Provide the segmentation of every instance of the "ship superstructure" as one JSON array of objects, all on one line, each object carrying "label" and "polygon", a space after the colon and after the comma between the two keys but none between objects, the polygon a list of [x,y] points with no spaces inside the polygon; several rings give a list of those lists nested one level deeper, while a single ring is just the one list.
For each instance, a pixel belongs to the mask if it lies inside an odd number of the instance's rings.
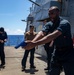
[{"label": "ship superstructure", "polygon": [[[31,24],[33,24],[35,26],[36,29],[35,28],[36,32],[39,32],[40,30],[42,30],[44,24],[43,23],[44,20],[48,20],[49,21],[49,18],[48,18],[49,16],[48,16],[48,10],[51,6],[58,6],[60,10],[60,15],[64,18],[68,19],[71,25],[71,33],[72,33],[72,37],[74,37],[74,0],[36,0],[35,3],[39,4],[39,5],[37,5],[36,4],[34,6],[32,12],[30,14],[34,18],[32,19]],[[39,50],[36,51],[40,54],[40,53],[44,55],[47,55],[45,54],[44,50],[43,50],[44,48],[43,48],[43,45],[39,46]],[[42,49],[40,50],[40,49]],[[29,25],[29,24],[28,24]],[[38,51],[39,51],[39,52]]]}]

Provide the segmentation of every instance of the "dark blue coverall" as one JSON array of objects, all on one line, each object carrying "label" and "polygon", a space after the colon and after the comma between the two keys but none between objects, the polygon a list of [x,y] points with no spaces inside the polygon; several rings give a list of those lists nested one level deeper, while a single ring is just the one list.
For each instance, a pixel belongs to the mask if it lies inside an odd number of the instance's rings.
[{"label": "dark blue coverall", "polygon": [[[0,43],[0,53],[1,65],[5,65],[5,58],[4,47],[4,43]],[[8,39],[7,38],[7,33],[5,32],[1,33],[0,34],[0,40]]]},{"label": "dark blue coverall", "polygon": [[50,31],[51,33],[56,30],[57,30],[61,31],[62,35],[61,35],[55,39],[54,40],[55,49],[56,49],[54,53],[54,56],[52,58],[50,71],[49,69],[49,75],[60,75],[60,70],[62,66],[63,66],[63,67],[65,74],[66,75],[74,75],[74,55],[73,42],[71,36],[71,27],[68,21],[64,19],[61,17],[59,17],[55,23],[52,23],[51,21],[46,24],[42,31],[47,33],[47,35]]}]

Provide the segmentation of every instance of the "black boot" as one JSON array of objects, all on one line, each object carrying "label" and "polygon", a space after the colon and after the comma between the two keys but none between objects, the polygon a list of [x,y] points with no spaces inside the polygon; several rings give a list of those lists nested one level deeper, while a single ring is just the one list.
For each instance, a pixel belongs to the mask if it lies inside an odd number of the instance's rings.
[{"label": "black boot", "polygon": [[25,71],[25,68],[27,67],[22,66],[22,71]]},{"label": "black boot", "polygon": [[30,66],[30,68],[36,68],[36,66],[32,65],[34,66]]},{"label": "black boot", "polygon": [[49,68],[47,67],[45,68],[43,69],[45,70],[49,70]]}]

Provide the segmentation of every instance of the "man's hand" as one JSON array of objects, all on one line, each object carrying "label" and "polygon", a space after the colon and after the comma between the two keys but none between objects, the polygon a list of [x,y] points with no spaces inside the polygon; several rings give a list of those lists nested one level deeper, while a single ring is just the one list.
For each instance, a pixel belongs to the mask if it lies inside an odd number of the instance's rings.
[{"label": "man's hand", "polygon": [[2,40],[0,40],[0,43],[4,43],[4,41]]},{"label": "man's hand", "polygon": [[28,44],[24,47],[22,47],[26,50],[29,50],[35,47],[37,45],[33,42],[29,41],[24,41]]},{"label": "man's hand", "polygon": [[38,49],[38,46],[34,47],[37,49]]},{"label": "man's hand", "polygon": [[4,39],[4,42],[8,41],[6,40],[8,39]]}]

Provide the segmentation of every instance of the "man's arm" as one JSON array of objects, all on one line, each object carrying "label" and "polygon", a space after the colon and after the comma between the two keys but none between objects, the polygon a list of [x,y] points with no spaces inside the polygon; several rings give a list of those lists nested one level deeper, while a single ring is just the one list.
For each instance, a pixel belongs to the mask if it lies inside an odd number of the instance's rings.
[{"label": "man's arm", "polygon": [[35,37],[32,41],[33,42],[34,42],[42,38],[46,35],[46,33],[42,31],[40,31]]},{"label": "man's arm", "polygon": [[8,38],[7,34],[8,33],[4,32],[5,36],[4,38],[4,42],[6,42]]},{"label": "man's arm", "polygon": [[0,40],[0,43],[4,43],[4,41],[2,40]]},{"label": "man's arm", "polygon": [[50,42],[55,39],[62,34],[61,31],[57,30],[55,31],[54,32],[49,34],[41,39],[35,42],[37,46],[38,45],[44,44]]},{"label": "man's arm", "polygon": [[34,47],[38,45],[44,44],[50,42],[55,39],[62,34],[62,32],[58,30],[54,31],[53,33],[51,33],[39,40],[32,41],[27,44],[27,46],[23,47],[28,50],[33,48]]}]

